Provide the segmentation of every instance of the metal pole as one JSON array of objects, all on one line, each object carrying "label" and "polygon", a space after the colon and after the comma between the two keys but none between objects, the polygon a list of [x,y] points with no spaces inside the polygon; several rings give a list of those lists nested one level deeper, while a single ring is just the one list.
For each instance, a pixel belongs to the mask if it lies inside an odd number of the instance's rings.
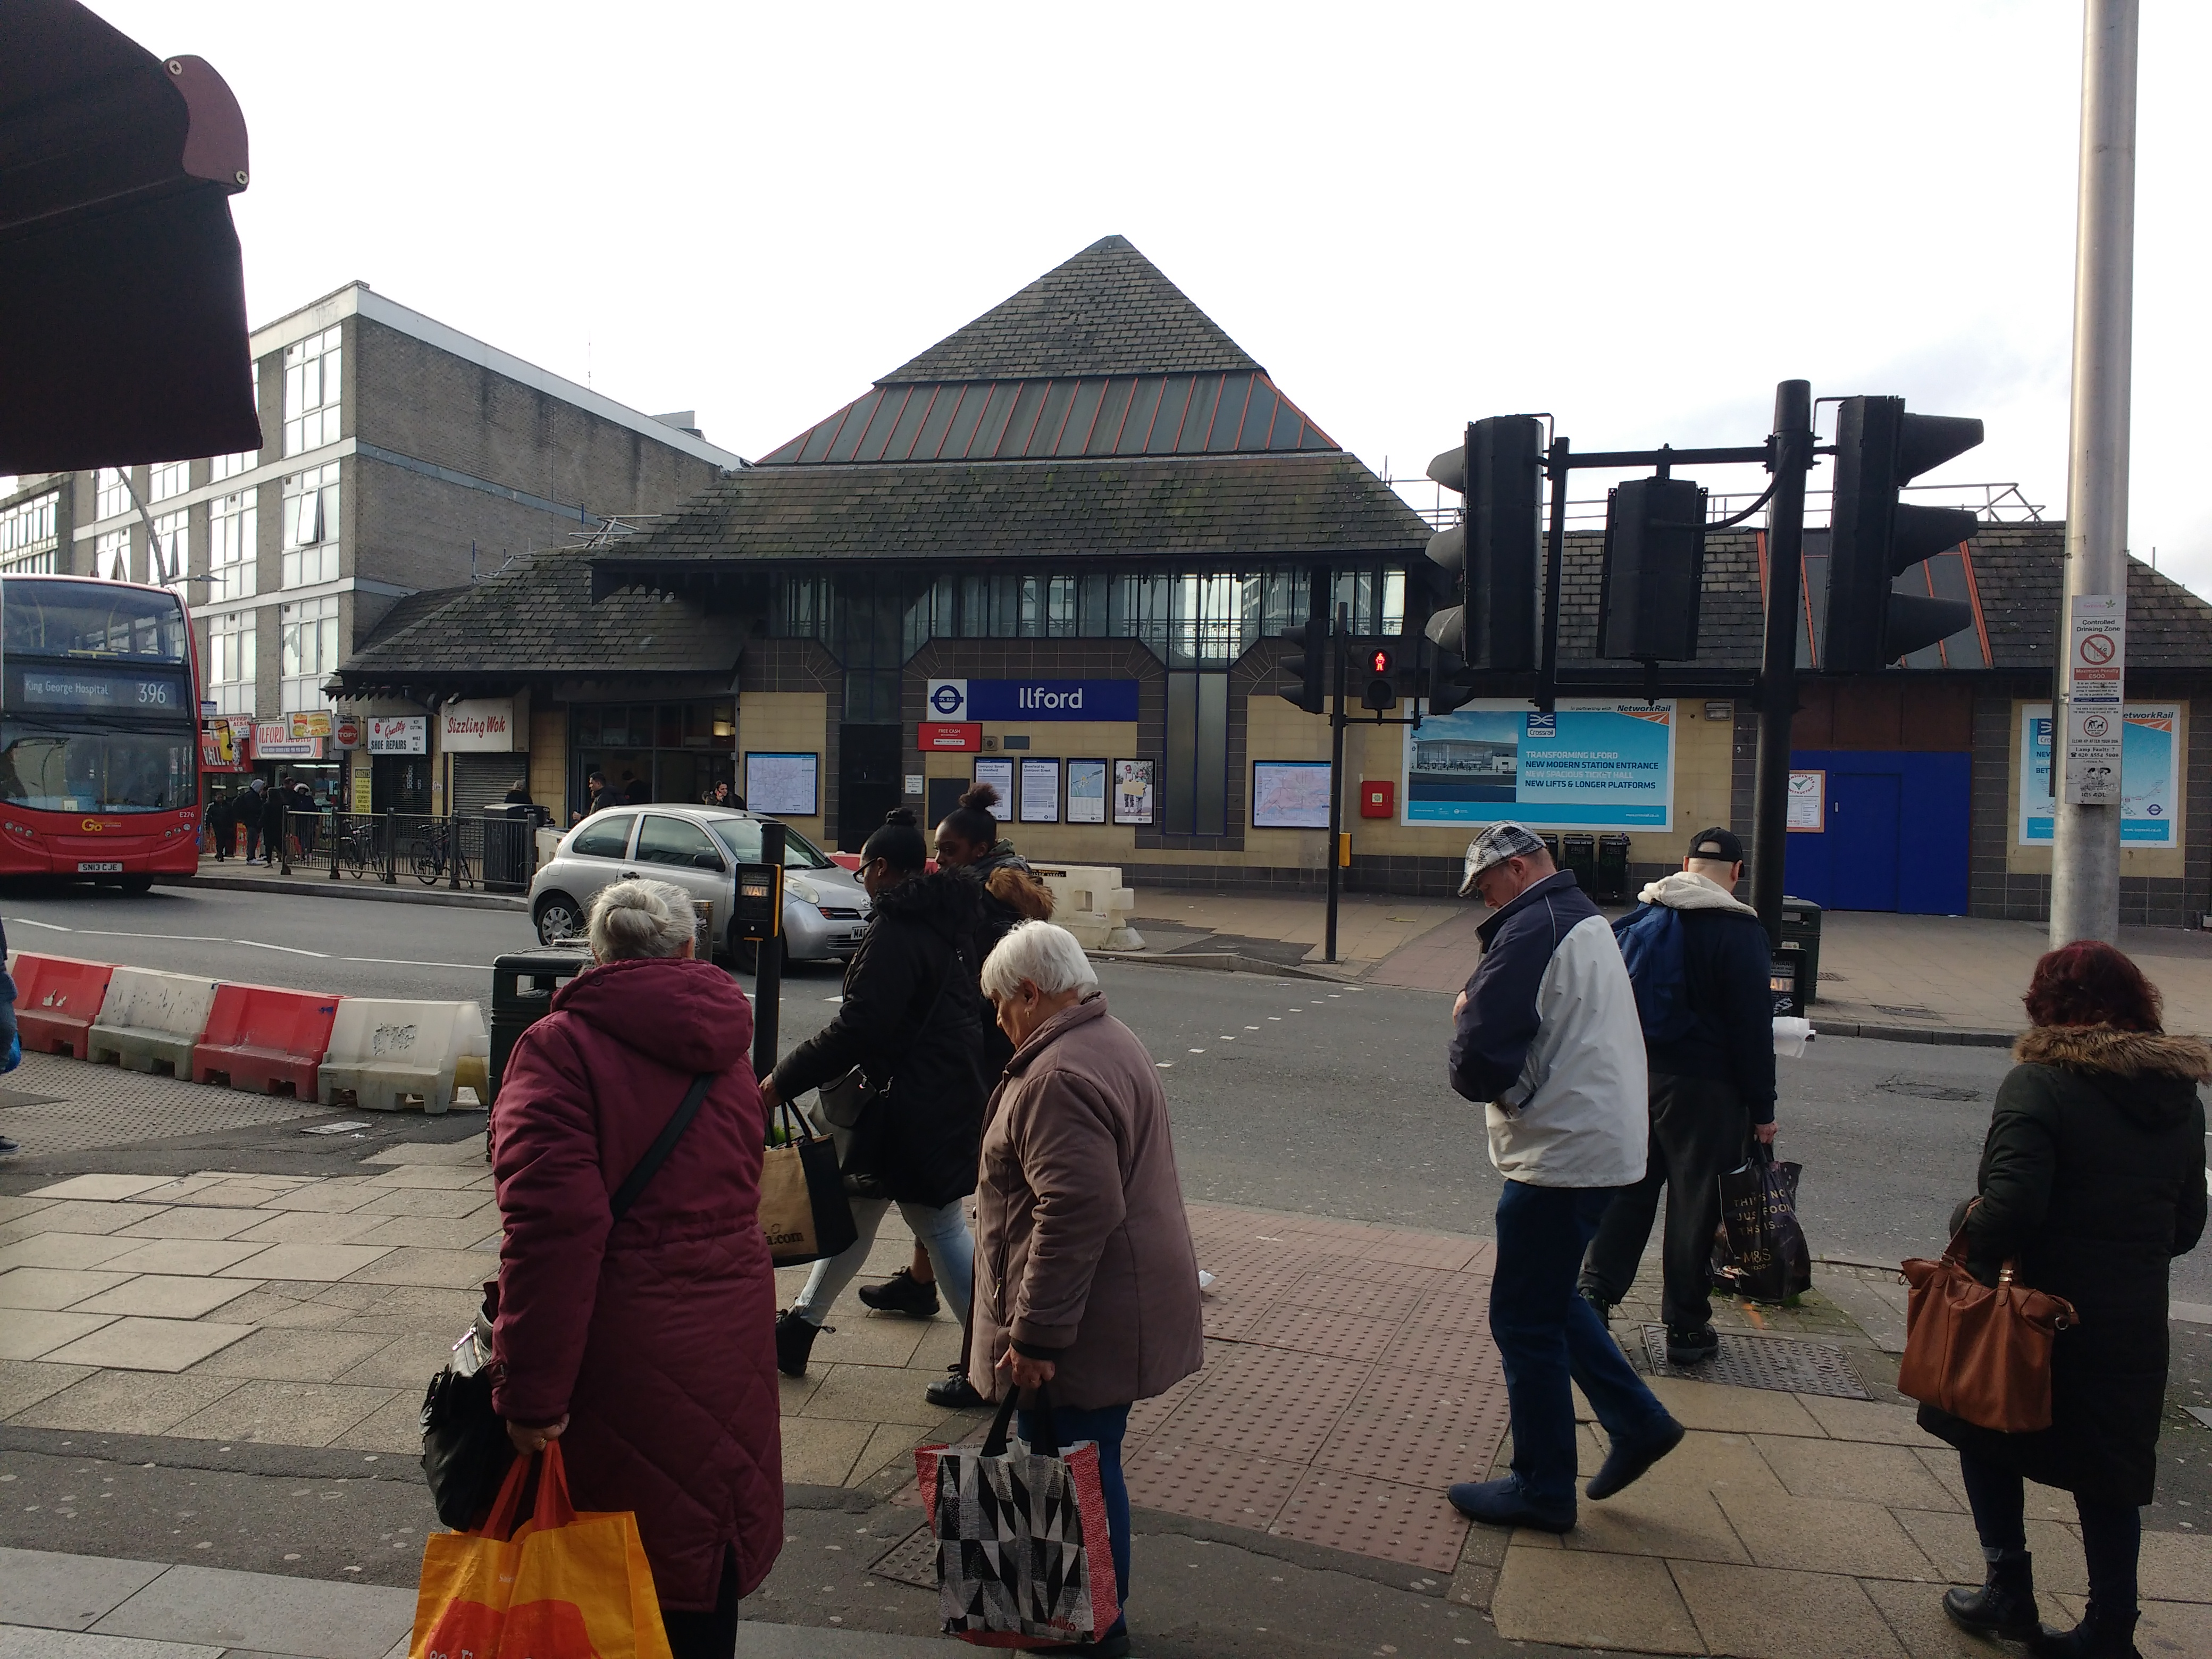
[{"label": "metal pole", "polygon": [[[781,968],[783,951],[783,929],[781,906],[781,882],[776,884],[777,909],[768,936],[757,943],[754,1006],[755,1025],[753,1061],[756,1078],[767,1078],[774,1070],[778,1059]],[[785,824],[770,820],[763,822],[761,861],[779,871],[784,867],[787,832]]]},{"label": "metal pole", "polygon": [[1341,883],[1342,787],[1346,713],[1348,606],[1339,603],[1331,643],[1334,657],[1334,696],[1332,716],[1332,752],[1330,785],[1325,961],[1333,964],[1338,961],[1338,920]]},{"label": "metal pole", "polygon": [[[2078,597],[2112,596],[2119,603],[2112,639],[2124,643],[2126,604],[2138,4],[2136,0],[2087,0],[2081,95],[2066,552],[2051,764],[2055,810],[2050,942],[2053,948],[2080,939],[2116,940],[2118,923],[2120,806],[2116,747],[2118,708],[2098,717],[2112,763],[2103,781],[2072,775],[2075,674],[2072,620]],[[2124,644],[2103,667],[2108,674],[2124,671]],[[2124,696],[2124,679],[2108,679],[2102,686]]]},{"label": "metal pole", "polygon": [[1759,687],[1760,719],[1756,779],[1752,880],[1753,903],[1775,951],[1780,950],[1786,861],[1786,816],[1793,720],[1796,707],[1796,650],[1802,609],[1801,573],[1806,479],[1814,457],[1810,385],[1802,380],[1778,384],[1770,465],[1778,478],[1769,510],[1765,646]]},{"label": "metal pole", "polygon": [[1547,540],[1541,676],[1537,706],[1546,714],[1555,712],[1558,686],[1558,644],[1569,471],[1570,440],[1558,435],[1551,445],[1546,469],[1551,491]]}]

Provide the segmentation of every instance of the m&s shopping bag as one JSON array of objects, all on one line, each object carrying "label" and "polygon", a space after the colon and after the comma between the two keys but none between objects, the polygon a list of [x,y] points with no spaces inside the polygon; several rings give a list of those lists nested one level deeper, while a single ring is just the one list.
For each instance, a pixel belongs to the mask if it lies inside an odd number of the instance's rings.
[{"label": "m&s shopping bag", "polygon": [[[433,1535],[426,1543],[410,1659],[672,1659],[650,1570],[632,1513],[577,1513],[570,1501],[559,1444],[553,1441],[538,1459],[516,1458],[481,1530]],[[532,1516],[516,1527],[524,1492],[533,1464],[540,1472]]]},{"label": "m&s shopping bag", "polygon": [[917,1470],[936,1538],[943,1630],[976,1645],[1020,1649],[1091,1640],[1111,1629],[1120,1618],[1118,1592],[1095,1442],[1059,1447],[1043,1389],[1039,1389],[1034,1420],[1040,1437],[1034,1446],[1008,1440],[1017,1394],[1011,1388],[983,1446],[927,1446],[915,1449]]}]

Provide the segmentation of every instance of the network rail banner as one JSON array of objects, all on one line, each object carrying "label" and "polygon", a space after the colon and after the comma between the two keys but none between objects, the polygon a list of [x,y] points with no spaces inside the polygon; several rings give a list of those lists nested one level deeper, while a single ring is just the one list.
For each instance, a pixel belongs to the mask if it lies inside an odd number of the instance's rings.
[{"label": "network rail banner", "polygon": [[1671,701],[1560,700],[1549,716],[1522,702],[1480,699],[1448,715],[1424,718],[1419,729],[1406,728],[1402,823],[1478,825],[1511,818],[1540,828],[1670,830],[1677,704]]},{"label": "network rail banner", "polygon": [[[2179,846],[2178,818],[2179,706],[2129,702],[2119,712],[2118,739],[2122,843],[2142,849]],[[2052,718],[2051,704],[2021,706],[2018,845],[2050,845],[2053,842]],[[2091,721],[2108,721],[2112,716],[2100,709],[2085,717]],[[2098,730],[2089,735],[2102,739],[2108,734]]]}]

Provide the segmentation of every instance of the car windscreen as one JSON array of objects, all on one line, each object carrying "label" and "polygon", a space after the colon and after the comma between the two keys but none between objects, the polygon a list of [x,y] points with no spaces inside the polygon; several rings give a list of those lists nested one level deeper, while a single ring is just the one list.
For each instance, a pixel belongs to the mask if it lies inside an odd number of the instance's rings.
[{"label": "car windscreen", "polygon": [[[761,856],[761,823],[758,820],[733,818],[710,820],[714,833],[739,863],[758,863]],[[784,864],[787,869],[842,869],[803,836],[787,826]]]}]

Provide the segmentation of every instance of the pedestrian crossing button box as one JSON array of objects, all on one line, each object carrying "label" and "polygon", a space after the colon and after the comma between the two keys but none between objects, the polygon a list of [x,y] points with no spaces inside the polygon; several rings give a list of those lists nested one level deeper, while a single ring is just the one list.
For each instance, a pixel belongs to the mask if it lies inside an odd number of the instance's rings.
[{"label": "pedestrian crossing button box", "polygon": [[1773,956],[1771,960],[1770,985],[1772,999],[1772,1013],[1775,1018],[1795,1018],[1802,1016],[1803,1007],[1799,991],[1800,981],[1803,963],[1801,953],[1785,951]]},{"label": "pedestrian crossing button box", "polygon": [[783,872],[781,865],[761,864],[740,864],[737,869],[734,926],[737,937],[757,942],[778,937],[781,932]]}]

